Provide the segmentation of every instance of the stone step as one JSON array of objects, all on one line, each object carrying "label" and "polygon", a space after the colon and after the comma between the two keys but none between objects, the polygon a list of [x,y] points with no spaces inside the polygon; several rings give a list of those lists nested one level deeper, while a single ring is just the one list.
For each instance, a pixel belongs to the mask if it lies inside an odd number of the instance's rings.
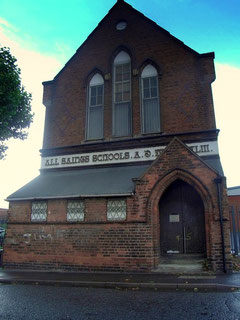
[{"label": "stone step", "polygon": [[189,260],[193,260],[198,259],[196,260],[203,259],[204,259],[204,256],[201,254],[166,254],[161,257],[161,258],[165,259],[169,259],[182,260],[180,259]]},{"label": "stone step", "polygon": [[203,272],[204,259],[203,255],[195,254],[167,254],[169,255],[162,256],[160,262],[159,266],[153,271],[168,274],[184,273],[188,274],[201,273]]},{"label": "stone step", "polygon": [[165,274],[180,274],[178,273],[185,274],[198,274],[203,273],[203,265],[201,264],[161,264],[153,271],[156,272],[157,272]]},{"label": "stone step", "polygon": [[190,258],[186,259],[167,258],[164,258],[160,260],[160,263],[163,264],[170,264],[187,265],[197,264],[201,264],[205,261],[204,260],[203,258],[199,258],[191,259]]}]

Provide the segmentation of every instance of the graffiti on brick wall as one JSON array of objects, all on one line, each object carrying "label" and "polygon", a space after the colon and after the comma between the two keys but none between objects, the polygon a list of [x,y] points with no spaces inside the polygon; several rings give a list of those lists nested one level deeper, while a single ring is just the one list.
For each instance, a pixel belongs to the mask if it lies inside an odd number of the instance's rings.
[{"label": "graffiti on brick wall", "polygon": [[65,238],[67,230],[56,230],[56,233],[54,234],[45,232],[44,228],[43,230],[39,230],[31,233],[27,233],[23,234],[23,237],[25,244],[30,244],[32,240],[37,241],[50,241],[57,240]]}]

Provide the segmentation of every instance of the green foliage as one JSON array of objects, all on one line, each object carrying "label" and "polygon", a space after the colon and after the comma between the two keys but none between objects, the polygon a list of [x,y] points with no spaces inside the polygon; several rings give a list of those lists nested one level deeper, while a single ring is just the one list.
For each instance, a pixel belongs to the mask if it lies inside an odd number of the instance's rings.
[{"label": "green foliage", "polygon": [[4,158],[6,150],[7,150],[6,141],[11,138],[19,139],[23,140],[27,137],[27,133],[24,129],[29,127],[33,119],[33,115],[31,112],[31,101],[32,99],[31,94],[27,93],[21,83],[21,72],[16,63],[16,58],[10,54],[10,48],[0,47],[0,159]]}]

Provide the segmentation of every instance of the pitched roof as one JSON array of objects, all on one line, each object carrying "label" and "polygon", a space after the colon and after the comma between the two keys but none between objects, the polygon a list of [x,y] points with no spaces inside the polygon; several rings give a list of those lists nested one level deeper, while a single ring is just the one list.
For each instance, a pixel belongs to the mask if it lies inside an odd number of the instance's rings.
[{"label": "pitched roof", "polygon": [[219,176],[224,176],[220,160],[219,158],[211,159],[206,159],[206,160],[201,157],[196,153],[182,141],[177,137],[175,136],[170,142],[160,155],[156,158],[150,166],[145,169],[147,170],[143,172],[142,176],[137,179],[137,180],[141,180],[151,169],[156,164],[161,161],[165,154],[167,154],[169,150],[171,150],[176,143],[180,145],[196,158],[201,162],[209,169]]},{"label": "pitched roof", "polygon": [[[129,4],[123,0],[117,0],[117,1],[114,6],[110,9],[106,16],[99,22],[97,26],[89,35],[76,51],[76,52],[68,61],[65,65],[60,71],[54,78],[54,80],[58,77],[69,63],[84,45],[88,42],[89,38],[91,38],[101,26],[109,17],[112,12],[116,10],[118,12],[125,7],[126,8],[130,9],[132,11],[142,19],[156,28],[160,31],[166,34],[179,44],[180,46],[184,47],[184,48],[200,58],[210,56],[208,57],[214,58],[214,52],[205,53],[201,54],[191,48],[182,42],[182,41],[175,37],[169,32],[165,29],[161,27],[155,22],[149,18],[147,17],[142,13],[134,8]],[[50,81],[46,81],[42,83],[45,84],[52,82]]]},{"label": "pitched roof", "polygon": [[132,179],[141,175],[142,173],[149,165],[143,165],[127,166],[93,168],[89,168],[78,170],[59,170],[42,173],[37,177],[7,198],[7,201],[27,200],[44,199],[66,198],[83,197],[118,196],[122,196],[131,195],[134,191],[134,183]]},{"label": "pitched roof", "polygon": [[237,186],[233,187],[229,187],[227,190],[228,196],[240,196],[240,186]]}]

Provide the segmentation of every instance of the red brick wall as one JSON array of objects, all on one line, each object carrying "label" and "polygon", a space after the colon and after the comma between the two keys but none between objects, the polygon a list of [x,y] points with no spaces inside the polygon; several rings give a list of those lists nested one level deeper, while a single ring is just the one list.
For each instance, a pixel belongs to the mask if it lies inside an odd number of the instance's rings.
[{"label": "red brick wall", "polygon": [[229,206],[231,206],[229,207],[234,206],[239,209],[240,207],[240,195],[238,196],[228,196]]},{"label": "red brick wall", "polygon": [[[66,152],[87,152],[94,148],[99,151],[111,149],[167,144],[174,134],[186,133],[180,137],[186,142],[217,140],[211,88],[215,75],[212,55],[199,55],[178,40],[123,2],[118,2],[89,38],[84,43],[53,81],[45,83],[43,100],[46,107],[46,114],[43,150],[44,155],[60,154]],[[127,220],[123,222],[110,222],[106,220],[107,199],[85,199],[85,220],[80,223],[66,223],[67,199],[49,200],[47,223],[34,223],[30,222],[31,208],[31,201],[12,202],[10,206],[10,221],[5,243],[3,260],[4,266],[36,268],[58,268],[76,270],[152,270],[160,261],[160,233],[159,202],[164,191],[175,179],[182,179],[194,187],[201,197],[204,205],[206,235],[207,257],[214,271],[222,270],[222,248],[219,219],[219,210],[216,185],[214,180],[219,175],[204,163],[178,140],[174,139],[168,147],[143,176],[136,180],[135,195],[127,198]],[[132,73],[132,106],[133,140],[115,142],[112,136],[112,68],[114,57],[123,48],[130,54]],[[145,139],[141,134],[140,97],[139,87],[141,71],[150,59],[159,71],[159,89],[162,136],[151,135],[151,139]],[[105,78],[104,103],[104,140],[95,145],[85,144],[85,130],[88,81],[97,69]],[[224,216],[224,227],[228,268],[231,268],[229,257],[229,226],[228,207],[225,182],[223,179],[221,196]],[[115,26],[119,19],[125,19],[128,24],[125,30],[117,31]],[[64,149],[46,150],[46,148],[67,147]],[[81,145],[77,150],[75,145]]]},{"label": "red brick wall", "polygon": [[[103,271],[110,270],[140,270],[145,271],[153,268],[153,261],[151,253],[151,230],[149,224],[137,222],[132,224],[127,217],[127,221],[119,222],[109,222],[106,218],[106,199],[85,199],[86,212],[84,222],[80,223],[66,223],[66,212],[67,200],[49,200],[47,222],[43,223],[34,223],[30,222],[31,209],[31,202],[15,202],[11,204],[10,213],[10,222],[8,228],[4,246],[4,254],[3,263],[5,266],[18,268],[55,269],[59,268],[67,270],[99,270]],[[19,218],[13,212],[20,212]],[[25,212],[25,217],[20,213]]]},{"label": "red brick wall", "polygon": [[[46,223],[30,223],[31,207],[31,202],[12,202],[10,208],[9,226],[5,242],[3,262],[5,266],[39,268],[60,268],[74,270],[151,270],[160,263],[160,233],[159,202],[163,193],[169,185],[177,179],[181,179],[194,187],[199,194],[204,204],[207,256],[209,262],[215,271],[221,271],[223,267],[222,262],[222,247],[219,218],[219,211],[217,189],[215,179],[219,176],[216,172],[208,167],[204,162],[178,140],[174,139],[159,158],[154,162],[143,176],[136,180],[136,191],[134,196],[127,198],[127,220],[122,222],[107,222],[107,199],[103,198],[99,199],[85,199],[85,221],[80,223],[66,223],[66,216],[67,200],[48,200],[48,215]],[[223,209],[225,240],[226,246],[227,268],[231,270],[231,262],[229,258],[229,216],[225,182],[223,179],[221,200]]]},{"label": "red brick wall", "polygon": [[[72,145],[79,145],[85,141],[86,106],[87,102],[87,86],[89,77],[94,70],[98,70],[104,75],[110,76],[109,80],[105,80],[104,111],[104,136],[106,141],[112,138],[112,93],[113,89],[112,82],[112,65],[114,57],[120,48],[125,48],[131,56],[132,76],[132,95],[133,137],[141,136],[140,103],[140,96],[139,87],[141,71],[147,60],[153,61],[159,69],[159,86],[161,113],[161,130],[164,134],[215,129],[215,123],[211,91],[211,84],[215,76],[212,56],[201,56],[187,48],[178,40],[174,38],[153,23],[147,21],[128,6],[119,4],[101,24],[80,48],[52,83],[46,83],[44,87],[44,102],[47,106],[44,140],[43,148],[48,148]],[[120,17],[124,18],[128,23],[127,29],[120,31],[116,30],[115,26]]]},{"label": "red brick wall", "polygon": [[[155,264],[159,263],[160,259],[160,246],[159,235],[160,231],[159,210],[159,202],[163,193],[169,185],[177,179],[180,179],[192,185],[199,193],[203,201],[205,213],[205,225],[206,235],[207,257],[214,270],[222,270],[222,243],[221,238],[219,217],[220,217],[216,184],[214,180],[218,177],[218,174],[211,169],[199,158],[192,153],[189,149],[185,148],[179,140],[174,139],[159,158],[154,163],[145,174],[145,175],[138,180],[136,184],[136,198],[139,208],[144,208],[142,212],[145,212],[145,219],[151,223],[154,241],[153,246],[156,253],[155,260]],[[221,188],[221,198],[224,222],[224,230],[227,260],[227,268],[231,270],[231,261],[229,256],[230,252],[228,200],[226,190],[226,184],[224,179]]]}]

